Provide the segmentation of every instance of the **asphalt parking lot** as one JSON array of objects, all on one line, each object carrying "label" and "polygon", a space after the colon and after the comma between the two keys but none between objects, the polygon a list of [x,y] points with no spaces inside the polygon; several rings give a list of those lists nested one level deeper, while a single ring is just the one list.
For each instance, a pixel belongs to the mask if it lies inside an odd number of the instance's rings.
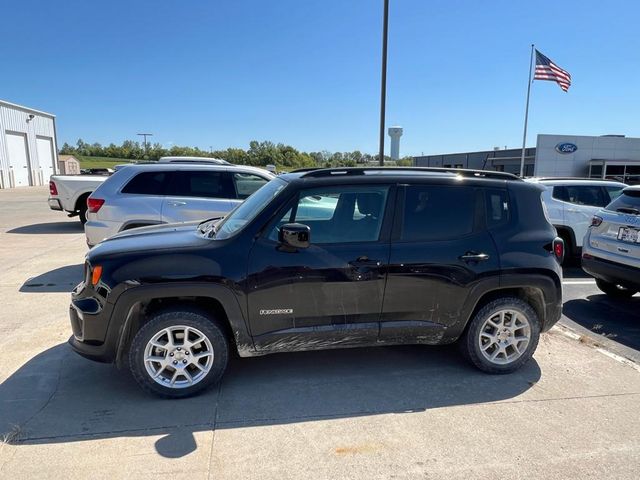
[{"label": "asphalt parking lot", "polygon": [[86,246],[80,223],[46,207],[46,188],[0,190],[0,441],[0,478],[129,478],[139,474],[151,479],[183,474],[190,479],[263,478],[621,478],[636,479],[640,470],[640,356],[640,294],[625,302],[608,300],[578,268],[567,269],[564,282],[565,314],[560,326],[543,336],[533,361],[510,376],[488,376],[467,365],[452,347],[400,347],[283,354],[247,359],[234,358],[221,385],[196,398],[177,401],[161,400],[145,395],[125,372],[78,357],[65,345],[70,332],[67,315],[69,292],[80,279]]}]

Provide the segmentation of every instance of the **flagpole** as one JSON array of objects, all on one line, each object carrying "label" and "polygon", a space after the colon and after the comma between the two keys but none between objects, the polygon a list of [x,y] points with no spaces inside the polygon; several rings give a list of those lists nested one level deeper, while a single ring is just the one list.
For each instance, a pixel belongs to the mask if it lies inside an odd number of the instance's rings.
[{"label": "flagpole", "polygon": [[521,154],[520,177],[524,178],[525,160],[526,140],[527,132],[528,116],[530,93],[532,81],[531,77],[532,75],[532,68],[534,48],[534,44],[531,44],[531,49],[529,71],[526,105],[523,136],[522,150]]}]

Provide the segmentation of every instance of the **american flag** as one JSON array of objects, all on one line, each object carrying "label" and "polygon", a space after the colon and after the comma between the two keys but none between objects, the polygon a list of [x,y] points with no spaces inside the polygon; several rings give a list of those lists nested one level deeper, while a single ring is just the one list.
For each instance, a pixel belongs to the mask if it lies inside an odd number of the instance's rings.
[{"label": "american flag", "polygon": [[537,50],[536,51],[536,60],[534,80],[540,80],[555,81],[563,91],[567,92],[569,87],[571,84],[571,75],[566,71],[559,67],[547,57]]}]

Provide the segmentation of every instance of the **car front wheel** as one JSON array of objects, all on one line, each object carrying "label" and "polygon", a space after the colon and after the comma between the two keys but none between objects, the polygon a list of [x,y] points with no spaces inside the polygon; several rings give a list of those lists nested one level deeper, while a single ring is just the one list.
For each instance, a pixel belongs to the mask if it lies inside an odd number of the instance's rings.
[{"label": "car front wheel", "polygon": [[463,353],[471,363],[481,370],[489,373],[498,374],[512,373],[530,360],[537,346],[540,333],[540,322],[534,309],[527,303],[519,298],[507,297],[491,301],[479,310],[471,320],[465,335],[461,340],[461,345]]},{"label": "car front wheel", "polygon": [[205,313],[185,308],[177,308],[157,313],[135,335],[129,353],[129,366],[133,376],[137,382],[145,391],[167,398],[180,398],[193,395],[218,382],[221,378],[227,366],[229,351],[228,341],[222,329],[210,318]]}]

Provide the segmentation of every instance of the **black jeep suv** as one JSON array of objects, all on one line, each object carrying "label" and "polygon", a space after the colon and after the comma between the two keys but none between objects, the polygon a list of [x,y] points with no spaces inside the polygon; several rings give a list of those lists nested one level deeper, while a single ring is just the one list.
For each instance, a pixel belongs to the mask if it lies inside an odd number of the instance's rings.
[{"label": "black jeep suv", "polygon": [[232,348],[244,357],[277,352],[378,345],[459,343],[463,354],[477,367],[489,373],[512,373],[532,357],[541,332],[550,329],[561,316],[561,260],[564,246],[543,212],[540,187],[504,173],[461,170],[399,168],[307,169],[283,175],[265,185],[225,218],[196,223],[166,225],[129,230],[100,243],[87,253],[84,281],[73,290],[70,314],[73,333],[69,343],[79,354],[98,361],[128,365],[138,383],[146,390],[167,397],[185,397],[203,389],[221,379]]}]

